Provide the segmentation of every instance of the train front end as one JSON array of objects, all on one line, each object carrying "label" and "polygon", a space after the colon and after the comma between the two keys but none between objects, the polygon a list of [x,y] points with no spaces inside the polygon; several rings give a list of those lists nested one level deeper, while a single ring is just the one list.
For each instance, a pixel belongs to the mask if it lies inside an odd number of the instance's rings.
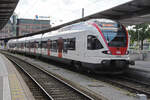
[{"label": "train front end", "polygon": [[105,49],[101,52],[103,56],[101,63],[103,67],[103,69],[112,72],[117,72],[121,73],[125,71],[125,70],[129,68],[129,64],[134,65],[134,62],[132,61],[130,61],[129,54],[129,36],[127,31],[125,27],[119,23],[114,21],[108,22],[110,21],[97,21],[96,24],[95,24],[100,34],[103,39],[103,45],[105,45]]}]

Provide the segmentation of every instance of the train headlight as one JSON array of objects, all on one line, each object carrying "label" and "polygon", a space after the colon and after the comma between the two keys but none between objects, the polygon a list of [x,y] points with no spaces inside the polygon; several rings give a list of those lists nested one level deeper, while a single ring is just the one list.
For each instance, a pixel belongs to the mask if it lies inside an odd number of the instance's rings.
[{"label": "train headlight", "polygon": [[102,53],[106,54],[110,54],[112,53],[108,50],[109,51],[102,51]]},{"label": "train headlight", "polygon": [[130,54],[129,53],[128,49],[126,52],[126,55]]},{"label": "train headlight", "polygon": [[111,54],[111,53],[108,49],[107,54]]}]

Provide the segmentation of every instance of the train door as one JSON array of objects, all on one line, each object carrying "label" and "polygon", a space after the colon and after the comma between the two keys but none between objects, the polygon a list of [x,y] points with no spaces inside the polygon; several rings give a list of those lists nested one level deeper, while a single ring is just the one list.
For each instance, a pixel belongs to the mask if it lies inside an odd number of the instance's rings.
[{"label": "train door", "polygon": [[50,40],[48,38],[47,45],[47,55],[50,56]]},{"label": "train door", "polygon": [[62,58],[62,54],[63,44],[63,40],[64,39],[60,38],[58,40],[58,57],[61,58]]},{"label": "train door", "polygon": [[77,33],[79,34],[75,34],[77,35],[76,38],[76,49],[74,50],[77,52],[73,55],[76,55],[80,58],[78,59],[82,59],[83,56],[84,58],[85,45],[85,41],[84,43],[85,39],[84,32],[83,34],[81,33]]}]

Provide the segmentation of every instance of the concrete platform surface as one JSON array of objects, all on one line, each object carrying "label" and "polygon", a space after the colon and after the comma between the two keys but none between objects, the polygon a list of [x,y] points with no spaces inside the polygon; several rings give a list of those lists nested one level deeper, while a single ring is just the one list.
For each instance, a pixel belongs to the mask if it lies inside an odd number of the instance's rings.
[{"label": "concrete platform surface", "polygon": [[150,73],[150,61],[135,61],[135,65],[130,66],[130,68],[141,71],[146,71],[144,72]]},{"label": "concrete platform surface", "polygon": [[14,66],[4,55],[0,54],[0,100],[34,100],[34,96],[33,98],[32,94],[24,81],[19,73]]}]

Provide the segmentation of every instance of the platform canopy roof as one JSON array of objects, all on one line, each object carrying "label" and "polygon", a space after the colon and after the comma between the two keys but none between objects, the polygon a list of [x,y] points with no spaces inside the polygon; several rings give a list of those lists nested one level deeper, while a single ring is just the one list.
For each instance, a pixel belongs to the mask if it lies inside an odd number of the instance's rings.
[{"label": "platform canopy roof", "polygon": [[[98,12],[94,14],[87,16],[83,17],[85,18],[79,18],[81,19],[74,20],[70,22],[59,25],[46,30],[41,31],[34,33],[27,34],[23,36],[20,36],[18,37],[17,38],[22,37],[30,36],[43,33],[55,30],[65,26],[80,22],[85,21],[90,19],[105,18],[114,20],[118,21],[127,26],[129,25],[133,25],[143,23],[150,23],[150,0],[132,0],[128,2],[111,8],[100,12]],[[11,38],[15,38],[17,37],[14,37]],[[1,38],[0,40],[2,40]]]},{"label": "platform canopy roof", "polygon": [[19,0],[0,0],[0,30],[4,27],[13,13],[15,8],[16,8],[16,6]]},{"label": "platform canopy roof", "polygon": [[[150,0],[133,0],[131,1],[126,3],[115,7],[109,9],[104,11],[100,12],[87,16],[84,18],[83,19],[83,20],[87,20],[93,18],[106,18],[114,20],[119,21],[123,24],[128,25],[140,24],[141,23],[150,22]],[[81,18],[80,20],[82,20]]]}]

